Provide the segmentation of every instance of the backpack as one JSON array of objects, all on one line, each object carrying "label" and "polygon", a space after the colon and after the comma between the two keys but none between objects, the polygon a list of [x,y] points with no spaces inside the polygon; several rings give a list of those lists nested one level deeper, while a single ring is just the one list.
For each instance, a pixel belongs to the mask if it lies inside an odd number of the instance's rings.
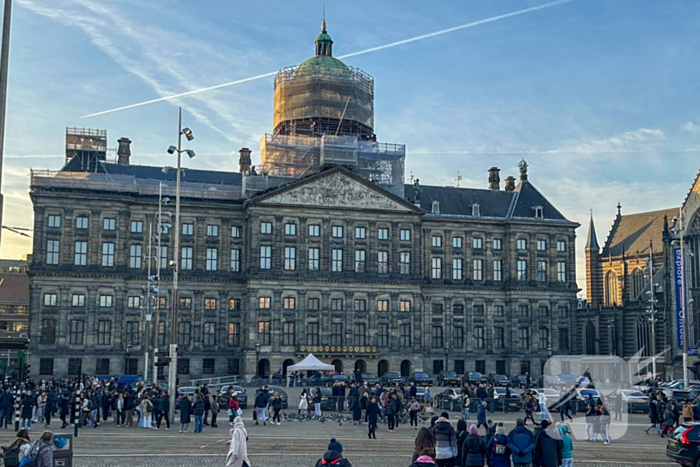
[{"label": "backpack", "polygon": [[3,447],[2,450],[4,463],[6,467],[17,467],[20,465],[19,456],[20,447],[7,448]]},{"label": "backpack", "polygon": [[47,449],[51,449],[51,446],[42,446],[37,448],[38,442],[32,448],[30,452],[28,457],[25,457],[19,465],[19,467],[36,467],[37,461],[38,456],[41,451]]},{"label": "backpack", "polygon": [[493,450],[494,454],[499,455],[505,455],[507,446],[504,444],[495,441],[493,446]]}]

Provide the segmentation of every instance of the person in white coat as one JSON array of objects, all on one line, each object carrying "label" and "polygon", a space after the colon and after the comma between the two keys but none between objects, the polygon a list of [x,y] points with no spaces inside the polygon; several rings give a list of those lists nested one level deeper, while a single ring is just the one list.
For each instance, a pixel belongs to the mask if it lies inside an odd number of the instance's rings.
[{"label": "person in white coat", "polygon": [[309,403],[308,398],[306,391],[306,389],[303,389],[301,394],[300,397],[298,408],[298,415],[301,415],[303,411],[304,412],[308,412]]},{"label": "person in white coat", "polygon": [[540,422],[543,420],[549,420],[547,408],[547,403],[545,394],[541,391],[538,396],[538,400],[540,407],[540,413],[539,418]]},{"label": "person in white coat", "polygon": [[234,419],[233,428],[231,431],[232,436],[226,462],[226,467],[250,467],[250,462],[247,456],[247,433],[242,418],[239,416]]}]

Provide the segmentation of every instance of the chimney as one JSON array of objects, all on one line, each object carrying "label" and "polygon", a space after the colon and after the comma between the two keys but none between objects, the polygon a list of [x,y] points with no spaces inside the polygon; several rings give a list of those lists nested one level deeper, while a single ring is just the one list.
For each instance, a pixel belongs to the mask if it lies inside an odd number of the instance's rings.
[{"label": "chimney", "polygon": [[515,178],[511,176],[509,176],[505,178],[505,188],[504,186],[505,191],[510,192],[514,191],[515,189]]},{"label": "chimney", "polygon": [[250,174],[251,166],[251,150],[244,147],[239,150],[239,170],[241,174],[246,175]]},{"label": "chimney", "polygon": [[118,158],[117,163],[120,165],[130,165],[130,159],[131,153],[130,148],[131,140],[125,137],[123,137],[118,140],[118,145],[117,154]]},{"label": "chimney", "polygon": [[500,169],[496,167],[493,167],[488,170],[489,176],[488,180],[489,184],[489,189],[496,191],[500,190]]}]

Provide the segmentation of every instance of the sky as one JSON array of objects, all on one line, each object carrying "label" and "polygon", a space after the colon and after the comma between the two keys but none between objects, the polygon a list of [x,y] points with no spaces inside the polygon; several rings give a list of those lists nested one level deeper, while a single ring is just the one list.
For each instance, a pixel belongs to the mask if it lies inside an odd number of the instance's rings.
[{"label": "sky", "polygon": [[[529,179],[569,219],[583,225],[577,232],[578,287],[585,288],[584,245],[592,208],[601,245],[608,234],[620,201],[623,214],[674,207],[682,202],[700,168],[700,33],[700,1],[574,0],[344,59],[345,63],[368,72],[375,78],[375,131],[380,141],[407,145],[406,177],[418,176],[423,184],[454,185],[459,171],[462,186],[487,188],[487,168],[500,166],[502,179],[518,173],[516,164],[524,157],[529,165]],[[32,228],[32,206],[28,195],[30,170],[59,169],[64,161],[65,126],[107,129],[111,149],[123,135],[132,139],[132,164],[173,165],[165,150],[177,137],[177,106],[183,106],[183,122],[195,132],[193,167],[237,171],[237,150],[245,145],[253,150],[253,163],[259,161],[259,139],[272,129],[272,76],[198,94],[88,118],[81,116],[182,92],[261,75],[299,64],[314,54],[313,42],[320,29],[324,2],[313,0],[248,2],[220,0],[193,2],[181,0],[15,0],[12,19],[3,192],[5,196],[4,225]],[[536,0],[458,1],[357,1],[347,2],[325,1],[328,30],[334,41],[334,55],[339,56],[546,4]],[[19,258],[31,251],[31,239],[3,231],[0,258]]]}]

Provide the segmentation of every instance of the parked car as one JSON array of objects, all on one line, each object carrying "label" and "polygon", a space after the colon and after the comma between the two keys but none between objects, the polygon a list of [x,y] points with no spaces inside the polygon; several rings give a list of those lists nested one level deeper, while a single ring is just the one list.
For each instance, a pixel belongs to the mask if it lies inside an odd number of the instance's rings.
[{"label": "parked car", "polygon": [[681,402],[688,401],[693,401],[690,391],[679,390],[665,389],[663,391],[666,396],[670,399],[674,399]]},{"label": "parked car", "polygon": [[442,392],[433,396],[434,406],[436,409],[440,409],[454,411],[461,411],[462,401],[460,390],[453,388],[448,388]]},{"label": "parked car", "polygon": [[578,403],[577,410],[582,412],[586,410],[589,397],[589,394],[596,403],[600,400],[600,394],[598,390],[587,388],[580,388],[576,390],[577,394],[577,399]]},{"label": "parked car", "polygon": [[405,380],[400,373],[396,372],[386,372],[380,379],[380,384],[385,387],[392,386],[396,386],[405,384]]},{"label": "parked car", "polygon": [[666,450],[666,454],[669,459],[684,466],[698,466],[700,463],[700,424],[696,423],[683,423],[669,435]]},{"label": "parked car", "polygon": [[[523,389],[527,387],[527,376],[525,375],[519,375],[513,379],[513,386],[516,387]],[[530,388],[537,388],[538,386],[537,381],[533,378],[531,378],[530,384]]]},{"label": "parked car", "polygon": [[[650,398],[641,392],[634,390],[621,390],[623,409],[626,409],[628,413],[632,413],[637,412],[645,414],[649,412],[649,408]],[[617,391],[613,391],[608,396],[608,400],[615,400]]]},{"label": "parked car", "polygon": [[565,374],[559,374],[558,376],[562,383],[569,388],[571,388],[576,383],[576,379],[573,375]]},{"label": "parked car", "polygon": [[123,390],[127,387],[130,387],[132,390],[137,388],[138,384],[145,381],[144,380],[142,375],[123,375],[118,378],[117,384],[117,390],[119,391]]},{"label": "parked car", "polygon": [[456,372],[452,371],[442,371],[436,376],[436,381],[438,386],[448,386],[446,385],[455,386],[461,386],[461,379]]},{"label": "parked car", "polygon": [[232,387],[232,395],[236,395],[238,398],[239,405],[241,409],[246,409],[248,405],[247,402],[247,394],[245,388],[238,385],[223,385],[220,390],[219,401],[220,406],[223,407],[228,408],[228,389]]},{"label": "parked car", "polygon": [[380,382],[380,379],[373,373],[362,373],[362,378],[364,382],[366,382],[371,386],[372,386]]},{"label": "parked car", "polygon": [[[496,399],[505,398],[506,396],[506,391],[507,387],[497,386],[495,387],[494,388],[494,398]],[[520,393],[515,390],[516,389],[510,388],[510,394],[511,398],[520,398]]]},{"label": "parked car", "polygon": [[415,372],[409,379],[409,383],[414,382],[416,386],[421,386],[425,387],[433,385],[433,380],[427,373]]},{"label": "parked car", "polygon": [[557,376],[545,376],[543,379],[543,386],[545,387],[552,388],[561,386],[565,383]]},{"label": "parked car", "polygon": [[[282,407],[286,409],[287,407],[288,409],[288,396],[284,388],[280,386],[268,386],[268,390],[270,394],[274,393],[282,396]],[[257,397],[258,393],[262,390],[262,387],[258,389],[257,389],[255,394]]]},{"label": "parked car", "polygon": [[489,377],[489,382],[494,386],[496,386],[507,387],[512,385],[509,379],[506,375],[498,374],[491,374]]},{"label": "parked car", "polygon": [[468,372],[464,377],[464,382],[468,382],[470,384],[478,384],[483,382],[487,382],[487,378],[483,376],[480,372]]},{"label": "parked car", "polygon": [[320,385],[324,385],[328,387],[333,386],[337,382],[344,382],[349,385],[349,380],[347,376],[343,374],[334,374],[336,375],[326,376],[322,377],[321,380]]},{"label": "parked car", "polygon": [[[337,402],[333,396],[332,398],[332,389],[329,387],[321,387],[321,407],[322,411],[335,411],[337,408]],[[311,390],[315,392],[315,388]]]}]

